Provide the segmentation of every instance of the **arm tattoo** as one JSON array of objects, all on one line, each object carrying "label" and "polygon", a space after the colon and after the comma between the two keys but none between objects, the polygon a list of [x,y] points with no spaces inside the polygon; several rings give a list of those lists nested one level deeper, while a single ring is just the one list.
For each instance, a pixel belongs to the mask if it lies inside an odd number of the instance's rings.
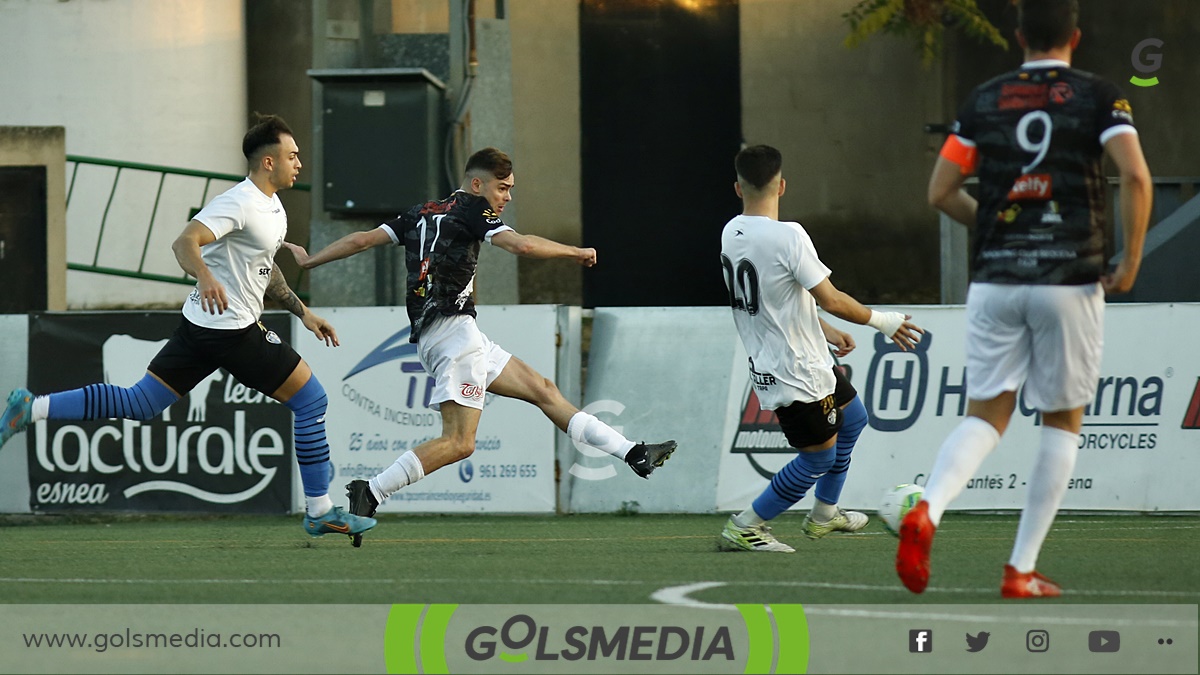
[{"label": "arm tattoo", "polygon": [[306,310],[304,305],[288,285],[278,265],[273,264],[271,275],[266,292],[267,296],[275,300],[284,308],[298,317],[303,318]]}]

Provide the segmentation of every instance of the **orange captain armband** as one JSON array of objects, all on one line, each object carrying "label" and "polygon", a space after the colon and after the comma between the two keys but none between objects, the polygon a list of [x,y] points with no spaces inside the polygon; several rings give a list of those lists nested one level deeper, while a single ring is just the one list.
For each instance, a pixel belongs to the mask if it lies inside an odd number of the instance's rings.
[{"label": "orange captain armband", "polygon": [[967,175],[974,173],[978,163],[978,152],[974,143],[951,133],[947,138],[940,152],[940,156],[959,166],[962,174]]}]

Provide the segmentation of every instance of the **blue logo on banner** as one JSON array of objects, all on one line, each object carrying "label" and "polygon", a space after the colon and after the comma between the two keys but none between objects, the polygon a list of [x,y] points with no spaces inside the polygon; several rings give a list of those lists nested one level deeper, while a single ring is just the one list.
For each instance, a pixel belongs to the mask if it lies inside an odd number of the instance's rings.
[{"label": "blue logo on banner", "polygon": [[928,351],[932,343],[933,333],[926,332],[914,350],[904,351],[896,344],[888,341],[882,334],[875,334],[875,352],[868,371],[866,389],[868,395],[864,400],[871,427],[880,431],[903,431],[912,426],[918,418],[923,407],[929,375]]},{"label": "blue logo on banner", "polygon": [[[362,359],[343,377],[344,381],[363,371],[394,361],[399,361],[400,373],[413,375],[408,380],[405,403],[410,410],[419,404],[428,408],[435,382],[432,377],[424,377],[424,392],[422,397],[421,392],[420,375],[426,372],[417,355],[417,345],[409,342],[412,326],[408,326],[384,340]],[[394,390],[404,392],[405,388],[403,384],[398,383]]]},{"label": "blue logo on banner", "polygon": [[464,483],[468,483],[472,480],[474,473],[473,465],[470,460],[464,459],[459,464],[458,474],[460,478]]},{"label": "blue logo on banner", "polygon": [[343,378],[343,381],[361,372],[371,368],[391,361],[403,359],[411,359],[400,364],[402,372],[409,373],[425,372],[417,357],[417,345],[408,341],[411,331],[411,326],[405,328],[386,339],[350,370]]}]

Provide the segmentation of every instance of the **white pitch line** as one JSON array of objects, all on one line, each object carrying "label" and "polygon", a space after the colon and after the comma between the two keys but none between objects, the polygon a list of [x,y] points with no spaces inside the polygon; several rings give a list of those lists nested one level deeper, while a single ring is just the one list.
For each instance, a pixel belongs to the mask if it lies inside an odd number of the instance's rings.
[{"label": "white pitch line", "polygon": [[[651,594],[650,599],[667,604],[673,604],[718,609],[724,609],[730,605],[708,603],[692,598],[689,594],[723,586],[757,586],[819,588],[823,589],[894,592],[907,595],[909,591],[900,585],[892,586],[822,582],[788,581],[738,581],[734,582],[698,582],[686,585],[666,587]],[[1158,597],[1199,597],[1200,592],[1184,591],[1075,590],[1067,589],[1063,592],[1065,597],[1076,596]],[[974,588],[930,587],[925,590],[930,593],[959,594],[987,594],[996,592],[995,588]]]},{"label": "white pitch line", "polygon": [[650,599],[664,604],[702,609],[737,611],[737,606],[730,604],[708,603],[690,598],[689,593],[698,592],[712,588],[726,586],[726,582],[701,582],[697,583],[663,588],[651,594]]},{"label": "white pitch line", "polygon": [[[902,585],[890,586],[820,582],[788,581],[740,581],[727,583],[741,585],[789,586],[823,588],[846,590],[866,590],[908,592]],[[1200,591],[1159,591],[1149,590],[1145,591],[1127,590],[1086,590],[1064,589],[1064,595],[1113,596],[1199,597]],[[994,587],[982,588],[928,587],[925,592],[960,594],[990,593],[996,591]]]},{"label": "white pitch line", "polygon": [[949,621],[962,621],[1023,624],[1036,623],[1055,625],[1094,625],[1101,620],[1104,624],[1125,627],[1152,626],[1195,629],[1198,625],[1197,621],[1158,619],[1128,619],[1073,617],[1039,615],[1035,616],[1010,616],[981,614],[925,613],[917,611],[895,610],[869,610],[842,608],[832,608],[805,606],[804,611],[805,615],[819,615],[854,618]]},{"label": "white pitch line", "polygon": [[1166,530],[1191,530],[1200,529],[1200,525],[1195,526],[1170,526],[1130,527],[1105,527],[1102,531],[1095,528],[1065,528],[1053,527],[1051,532],[1072,531],[1086,531],[1095,532],[1099,534],[1106,532],[1117,530],[1135,530],[1156,532]]}]

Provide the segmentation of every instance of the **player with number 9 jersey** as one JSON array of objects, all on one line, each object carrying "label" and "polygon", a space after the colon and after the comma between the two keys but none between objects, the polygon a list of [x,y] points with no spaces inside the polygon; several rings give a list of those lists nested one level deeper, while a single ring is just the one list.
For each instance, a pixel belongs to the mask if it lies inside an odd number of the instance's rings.
[{"label": "player with number 9 jersey", "polygon": [[[1078,0],[1019,0],[1017,39],[1025,53],[1022,67],[985,82],[968,97],[934,167],[927,193],[929,203],[960,223],[976,225],[972,277],[966,305],[966,415],[944,441],[926,481],[922,500],[902,518],[896,561],[897,575],[910,591],[921,594],[929,584],[932,540],[943,515],[998,444],[1018,403],[1039,411],[1041,428],[1036,461],[1025,483],[1026,500],[1012,552],[1002,576],[1001,595],[1010,598],[1058,597],[1063,589],[1036,570],[1039,554],[1073,474],[1084,412],[1098,390],[1104,333],[1105,294],[1129,291],[1139,270],[1151,203],[1151,180],[1134,127],[1130,105],[1114,84],[1069,65],[1080,39]],[[1104,274],[1106,181],[1101,160],[1107,153],[1118,168],[1124,248],[1114,272]],[[978,171],[978,200],[963,189],[968,176]]]},{"label": "player with number 9 jersey", "polygon": [[1074,285],[1097,282],[1104,270],[1105,194],[1107,185],[1102,170],[1103,144],[1116,135],[1135,132],[1130,105],[1116,86],[1092,74],[1071,68],[1062,61],[1044,59],[1025,63],[1023,67],[993,79],[975,89],[961,109],[943,154],[969,172],[977,166],[979,189],[978,227],[973,255],[973,281],[989,283]]}]

